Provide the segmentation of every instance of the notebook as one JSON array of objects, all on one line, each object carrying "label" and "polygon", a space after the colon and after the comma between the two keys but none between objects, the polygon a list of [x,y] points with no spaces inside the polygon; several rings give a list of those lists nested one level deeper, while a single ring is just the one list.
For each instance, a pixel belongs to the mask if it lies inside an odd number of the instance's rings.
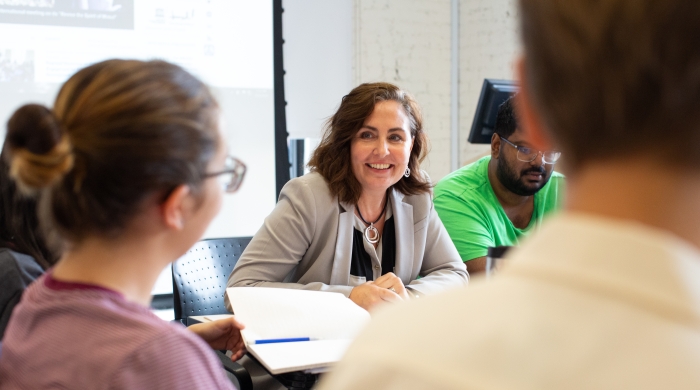
[{"label": "notebook", "polygon": [[[322,371],[340,359],[351,342],[370,319],[369,313],[340,293],[260,287],[233,287],[226,290],[237,320],[244,324],[245,328],[242,333],[248,352],[257,358],[259,362],[273,374],[304,370]],[[284,340],[301,338],[310,340],[289,342]]]}]

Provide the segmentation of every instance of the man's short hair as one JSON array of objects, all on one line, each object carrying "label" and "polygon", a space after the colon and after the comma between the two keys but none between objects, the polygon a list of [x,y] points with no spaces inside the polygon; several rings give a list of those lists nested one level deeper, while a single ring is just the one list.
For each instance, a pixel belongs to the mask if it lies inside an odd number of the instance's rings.
[{"label": "man's short hair", "polygon": [[514,133],[518,126],[516,114],[514,107],[515,105],[515,100],[514,96],[512,96],[501,104],[498,109],[494,132],[500,136],[505,138],[509,138]]},{"label": "man's short hair", "polygon": [[525,77],[529,94],[546,127],[565,154],[568,167],[576,169],[590,162],[621,157],[642,156],[680,167],[700,168],[700,30],[700,1],[676,0],[650,1],[630,0],[519,0],[525,54]]}]

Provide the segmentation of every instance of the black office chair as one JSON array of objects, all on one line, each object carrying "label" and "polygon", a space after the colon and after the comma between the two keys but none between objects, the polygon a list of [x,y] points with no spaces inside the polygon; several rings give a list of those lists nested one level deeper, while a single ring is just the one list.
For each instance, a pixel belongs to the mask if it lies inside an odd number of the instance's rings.
[{"label": "black office chair", "polygon": [[[228,278],[240,256],[253,237],[242,237],[238,238],[211,239],[200,241],[172,265],[175,320],[187,325],[187,317],[192,316],[202,316],[228,313],[224,305],[224,297]],[[290,390],[310,389],[317,381],[319,375],[298,372],[272,376]],[[228,372],[235,376],[239,383],[238,388],[242,390],[247,389],[252,389],[252,379],[246,369],[237,363],[233,362],[221,352],[217,351],[219,358]]]},{"label": "black office chair", "polygon": [[[243,251],[250,241],[252,237],[240,237],[203,240],[194,245],[190,250],[172,265],[174,307],[175,319],[188,326],[187,317],[228,313],[223,303],[228,278]],[[252,380],[246,369],[239,364],[231,361],[222,351],[215,351],[226,371],[231,374],[239,390],[253,389]]]},{"label": "black office chair", "polygon": [[210,239],[201,241],[196,244],[184,255],[172,265],[174,309],[175,319],[186,325],[187,317],[228,313],[224,305],[224,298],[227,280],[240,256],[250,241],[252,237],[236,237],[232,238]]}]

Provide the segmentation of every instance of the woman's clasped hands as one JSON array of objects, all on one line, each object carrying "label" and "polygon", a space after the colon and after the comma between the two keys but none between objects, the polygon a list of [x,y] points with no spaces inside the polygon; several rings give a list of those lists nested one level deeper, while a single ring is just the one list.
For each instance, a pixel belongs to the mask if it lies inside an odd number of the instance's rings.
[{"label": "woman's clasped hands", "polygon": [[395,302],[409,299],[409,295],[402,281],[394,273],[390,272],[383,275],[374,281],[370,281],[358,286],[354,287],[351,292],[349,298],[360,307],[370,311],[378,305],[387,302]]}]

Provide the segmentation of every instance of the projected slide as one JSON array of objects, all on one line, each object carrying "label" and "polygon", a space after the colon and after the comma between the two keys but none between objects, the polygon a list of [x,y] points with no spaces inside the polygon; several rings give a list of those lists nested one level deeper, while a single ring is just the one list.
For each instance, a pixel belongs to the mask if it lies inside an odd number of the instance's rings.
[{"label": "projected slide", "polygon": [[34,63],[34,83],[61,83],[76,70],[90,63],[113,57],[146,59],[160,58],[175,62],[189,69],[213,86],[235,88],[261,88],[272,89],[272,18],[271,2],[231,0],[141,0],[136,4],[131,0],[0,0],[0,35],[11,38],[0,41],[2,61],[16,67]]},{"label": "projected slide", "polygon": [[45,25],[68,26],[133,29],[134,25],[133,0],[4,0],[0,0],[0,23],[15,23]]},{"label": "projected slide", "polygon": [[108,58],[163,59],[182,65],[211,86],[222,106],[223,126],[231,153],[244,161],[249,168],[246,180],[238,193],[226,198],[222,212],[206,233],[207,237],[243,236],[254,234],[275,203],[275,186],[272,1],[254,0],[0,0],[0,86],[0,135],[4,138],[5,124],[14,110],[22,104],[36,102],[52,105],[59,86],[77,70],[85,66]]}]

